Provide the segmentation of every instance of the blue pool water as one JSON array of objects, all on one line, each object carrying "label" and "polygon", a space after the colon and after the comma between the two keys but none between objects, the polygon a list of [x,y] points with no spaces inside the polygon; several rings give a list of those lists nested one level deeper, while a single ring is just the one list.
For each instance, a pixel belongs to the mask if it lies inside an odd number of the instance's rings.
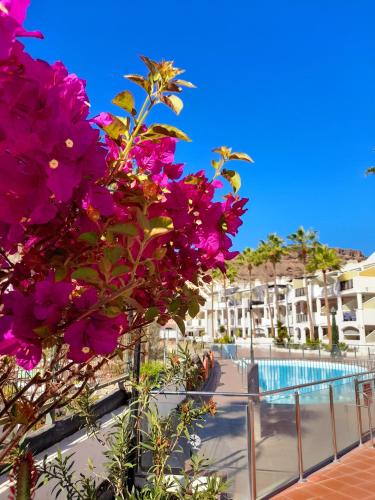
[{"label": "blue pool water", "polygon": [[[257,360],[259,368],[259,383],[261,392],[302,384],[353,374],[353,378],[349,378],[333,382],[334,395],[335,401],[348,401],[353,399],[354,395],[353,387],[355,374],[366,370],[362,367],[351,364],[347,365],[341,363],[312,361],[308,360]],[[328,384],[320,384],[318,385],[299,389],[301,403],[307,404],[314,403],[327,402],[329,397],[328,388]],[[269,396],[265,399],[275,404],[289,404],[294,403],[294,391],[288,391],[283,393]]]}]

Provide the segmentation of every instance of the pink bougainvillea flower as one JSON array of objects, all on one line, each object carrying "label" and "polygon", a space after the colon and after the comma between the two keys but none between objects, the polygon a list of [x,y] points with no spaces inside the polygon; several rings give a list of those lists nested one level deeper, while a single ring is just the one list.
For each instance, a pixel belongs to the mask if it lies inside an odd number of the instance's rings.
[{"label": "pink bougainvillea flower", "polygon": [[[121,329],[127,327],[127,319],[122,313],[115,317],[108,317],[98,312],[94,312],[93,314],[86,318],[75,321],[67,328],[64,337],[65,342],[69,345],[69,358],[77,362],[82,362],[86,361],[95,355],[105,355],[113,352],[116,348]],[[86,311],[98,301],[98,295],[95,289],[91,288],[73,302],[78,312],[82,312]]]},{"label": "pink bougainvillea flower", "polygon": [[38,364],[41,358],[42,349],[41,340],[33,330],[42,324],[34,317],[33,308],[34,304],[31,296],[26,296],[18,291],[13,291],[3,296],[4,312],[4,316],[0,318],[0,354],[10,355],[14,355],[18,364],[26,369],[31,369]]},{"label": "pink bougainvillea flower", "polygon": [[64,281],[56,282],[53,273],[50,273],[46,279],[37,283],[35,288],[34,299],[34,314],[37,319],[45,321],[49,324],[54,324],[58,323],[61,317],[61,311],[69,303],[69,296],[74,287],[72,283]]},{"label": "pink bougainvillea flower", "polygon": [[17,36],[31,36],[40,38],[44,38],[40,32],[36,31],[31,32],[26,30],[22,26],[26,16],[26,12],[30,2],[30,0],[0,0],[0,60],[5,59],[9,56],[12,46]]}]

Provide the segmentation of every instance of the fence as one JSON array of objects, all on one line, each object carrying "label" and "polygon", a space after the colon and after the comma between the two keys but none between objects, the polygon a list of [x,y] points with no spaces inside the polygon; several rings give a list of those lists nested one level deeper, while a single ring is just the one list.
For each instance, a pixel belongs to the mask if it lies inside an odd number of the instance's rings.
[{"label": "fence", "polygon": [[313,382],[294,385],[280,389],[258,392],[217,392],[203,391],[197,392],[163,391],[162,395],[166,398],[165,403],[173,406],[173,399],[189,396],[195,398],[213,398],[220,402],[217,416],[209,418],[202,430],[202,453],[210,459],[212,472],[219,471],[231,480],[230,494],[233,499],[252,498],[267,498],[294,482],[303,480],[306,475],[329,462],[335,460],[351,448],[365,441],[373,432],[374,392],[375,370],[363,370],[359,366],[357,372]]}]

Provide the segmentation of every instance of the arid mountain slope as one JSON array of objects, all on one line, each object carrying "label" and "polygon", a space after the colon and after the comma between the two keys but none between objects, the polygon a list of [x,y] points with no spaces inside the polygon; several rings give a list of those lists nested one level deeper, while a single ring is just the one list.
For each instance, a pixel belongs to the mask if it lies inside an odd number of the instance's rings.
[{"label": "arid mountain slope", "polygon": [[[293,278],[300,277],[303,273],[303,267],[296,257],[292,255],[286,255],[277,267],[277,272],[278,276],[284,276]],[[364,254],[359,250],[336,248],[336,250],[345,262],[360,262],[366,258]],[[254,280],[258,279],[262,281],[270,281],[273,277],[273,272],[270,264],[264,265],[265,264],[253,269],[252,276]],[[242,267],[239,272],[239,279],[246,281],[248,276],[246,268]]]}]

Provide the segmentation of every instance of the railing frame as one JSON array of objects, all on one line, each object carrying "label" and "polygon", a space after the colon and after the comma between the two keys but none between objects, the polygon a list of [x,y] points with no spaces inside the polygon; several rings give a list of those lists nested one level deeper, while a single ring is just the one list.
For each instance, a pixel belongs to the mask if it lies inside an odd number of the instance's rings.
[{"label": "railing frame", "polygon": [[[167,390],[151,391],[153,395],[206,396],[241,397],[247,400],[246,409],[246,419],[248,432],[247,447],[250,496],[251,500],[257,500],[256,458],[255,421],[254,402],[263,397],[282,393],[294,390],[296,426],[297,442],[299,482],[304,482],[303,446],[302,439],[302,429],[300,405],[300,395],[299,390],[307,387],[328,384],[329,394],[329,401],[333,457],[333,461],[338,462],[338,452],[335,413],[333,391],[332,383],[341,380],[345,380],[350,378],[354,379],[354,387],[356,398],[357,419],[359,439],[359,444],[363,445],[363,434],[360,403],[359,388],[361,384],[371,381],[375,383],[375,369],[366,371],[322,380],[309,383],[300,384],[279,389],[260,392],[258,393],[243,392],[207,391],[175,391]],[[373,436],[372,417],[370,404],[367,405],[369,420],[369,432],[372,445],[374,447]],[[358,377],[363,377],[373,374],[373,378],[363,380],[359,380]]]}]

